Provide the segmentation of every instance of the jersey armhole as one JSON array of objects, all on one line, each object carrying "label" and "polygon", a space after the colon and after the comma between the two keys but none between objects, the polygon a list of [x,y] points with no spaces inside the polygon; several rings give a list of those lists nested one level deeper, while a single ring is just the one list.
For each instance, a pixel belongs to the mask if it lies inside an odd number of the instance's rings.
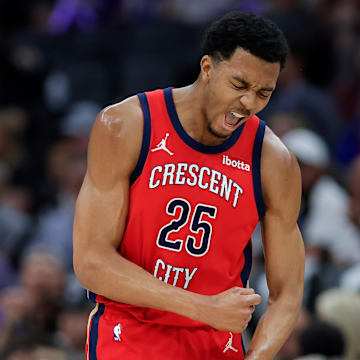
[{"label": "jersey armhole", "polygon": [[150,145],[151,126],[150,113],[148,101],[145,93],[140,93],[142,94],[138,94],[139,101],[142,108],[144,120],[143,135],[141,150],[138,161],[134,170],[131,175],[130,180],[130,186],[134,184],[134,183],[141,174],[147,157]]},{"label": "jersey armhole", "polygon": [[253,150],[252,160],[253,174],[253,180],[254,194],[257,208],[260,221],[265,215],[265,207],[262,190],[261,179],[261,156],[263,141],[266,125],[264,121],[260,120],[259,124],[255,138]]}]

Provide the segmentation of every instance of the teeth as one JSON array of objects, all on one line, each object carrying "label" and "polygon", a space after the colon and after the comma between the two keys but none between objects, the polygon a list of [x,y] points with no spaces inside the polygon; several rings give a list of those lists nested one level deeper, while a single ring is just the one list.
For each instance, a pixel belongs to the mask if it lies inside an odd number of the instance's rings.
[{"label": "teeth", "polygon": [[231,114],[235,117],[239,118],[239,119],[243,117],[243,116],[237,113],[232,111]]}]

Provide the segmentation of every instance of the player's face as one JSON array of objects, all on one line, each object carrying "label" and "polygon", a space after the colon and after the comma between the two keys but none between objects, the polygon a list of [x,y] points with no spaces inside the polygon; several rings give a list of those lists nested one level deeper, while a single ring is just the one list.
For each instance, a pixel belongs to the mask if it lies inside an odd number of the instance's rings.
[{"label": "player's face", "polygon": [[202,75],[206,83],[205,90],[204,112],[208,123],[208,130],[211,135],[220,138],[226,138],[243,123],[250,117],[259,112],[266,106],[275,87],[280,71],[280,64],[267,62],[259,58],[240,48],[238,48],[229,60],[225,60],[216,62],[208,56],[204,56],[201,61]]}]

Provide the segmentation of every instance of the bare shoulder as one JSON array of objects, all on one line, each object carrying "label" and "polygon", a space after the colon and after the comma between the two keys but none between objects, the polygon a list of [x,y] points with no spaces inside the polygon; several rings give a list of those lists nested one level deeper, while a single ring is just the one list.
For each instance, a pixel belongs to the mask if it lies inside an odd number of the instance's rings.
[{"label": "bare shoulder", "polygon": [[142,112],[141,108],[140,103],[137,96],[132,96],[118,103],[105,107],[100,113],[98,119],[100,123],[109,130],[116,132],[120,130],[124,127],[138,126],[142,120]]},{"label": "bare shoulder", "polygon": [[88,167],[88,172],[90,176],[98,178],[105,174],[108,179],[115,178],[119,176],[129,176],[135,167],[139,156],[141,147],[143,130],[143,113],[137,96],[133,96],[121,102],[109,106],[103,109],[98,115],[94,123],[89,142]]},{"label": "bare shoulder", "polygon": [[294,155],[279,138],[273,132],[270,128],[266,127],[263,144],[261,163],[261,169],[262,185],[265,204],[267,208],[272,207],[279,207],[283,204],[285,205],[289,202],[293,202],[297,209],[300,202],[301,186],[301,177],[298,163]]},{"label": "bare shoulder", "polygon": [[297,160],[293,154],[273,131],[268,127],[266,127],[263,143],[261,170],[262,170],[262,174],[270,172],[272,173],[281,171],[280,176],[289,171],[291,172],[298,167]]},{"label": "bare shoulder", "polygon": [[121,102],[108,106],[101,111],[96,118],[92,132],[92,136],[102,136],[110,138],[119,139],[126,135],[126,137],[130,135],[131,137],[136,138],[138,133],[142,130],[143,122],[143,116],[140,104],[137,96],[133,96]]}]

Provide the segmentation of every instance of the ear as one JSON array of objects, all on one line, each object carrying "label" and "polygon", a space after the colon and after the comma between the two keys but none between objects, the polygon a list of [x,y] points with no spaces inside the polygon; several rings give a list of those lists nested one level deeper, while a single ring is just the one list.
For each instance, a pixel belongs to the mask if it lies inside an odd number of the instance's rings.
[{"label": "ear", "polygon": [[214,63],[212,59],[209,55],[204,55],[201,60],[200,62],[201,72],[201,76],[204,81],[209,81],[212,75],[213,70],[214,66]]}]

